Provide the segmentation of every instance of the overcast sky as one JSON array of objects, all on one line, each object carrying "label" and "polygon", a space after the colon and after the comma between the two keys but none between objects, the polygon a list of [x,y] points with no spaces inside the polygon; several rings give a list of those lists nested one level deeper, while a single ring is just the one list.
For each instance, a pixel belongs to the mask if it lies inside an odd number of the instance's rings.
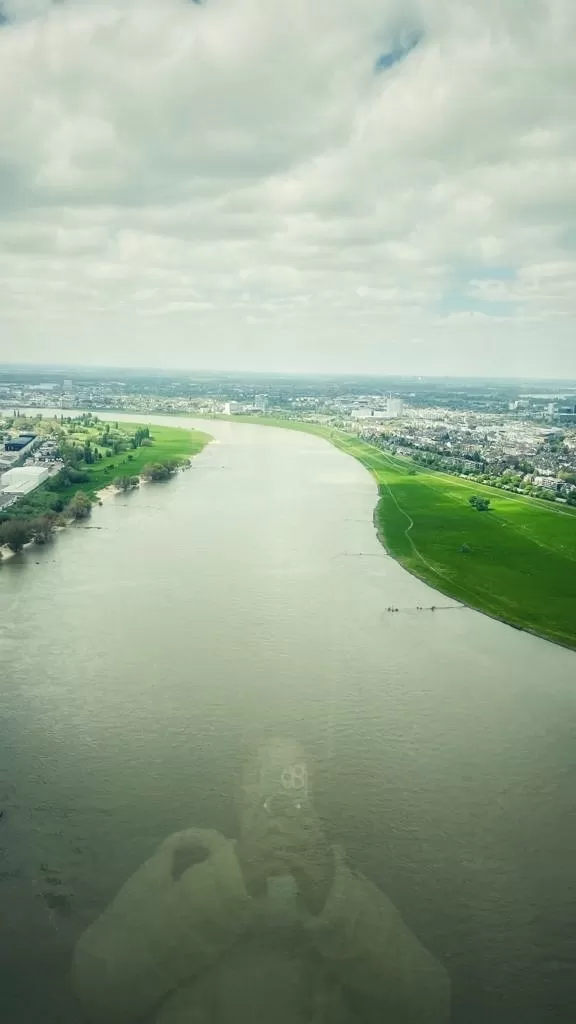
[{"label": "overcast sky", "polygon": [[576,376],[576,0],[207,0],[203,5],[173,0],[0,0],[0,361],[59,362],[225,369],[395,373]]}]

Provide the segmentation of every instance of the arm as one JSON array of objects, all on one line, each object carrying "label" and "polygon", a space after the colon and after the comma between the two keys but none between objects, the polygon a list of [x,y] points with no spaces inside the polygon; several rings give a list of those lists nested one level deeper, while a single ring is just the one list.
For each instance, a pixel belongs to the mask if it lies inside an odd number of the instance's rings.
[{"label": "arm", "polygon": [[[213,831],[193,829],[171,836],[124,886],[107,910],[80,938],[74,954],[73,975],[76,992],[93,1019],[130,1024],[152,1010],[167,993],[213,964],[221,953],[232,944],[245,928],[250,917],[250,899],[246,891],[235,853],[235,844]],[[193,863],[182,871],[177,865]]]},{"label": "arm", "polygon": [[443,968],[423,947],[402,920],[399,913],[385,895],[364,877],[353,874],[345,864],[341,854],[335,851],[336,865],[331,890],[320,914],[308,917],[306,927],[316,949],[341,980],[345,989],[374,1015],[375,1021],[385,1019],[398,1024],[445,1024],[450,1017],[450,989],[448,976]]}]

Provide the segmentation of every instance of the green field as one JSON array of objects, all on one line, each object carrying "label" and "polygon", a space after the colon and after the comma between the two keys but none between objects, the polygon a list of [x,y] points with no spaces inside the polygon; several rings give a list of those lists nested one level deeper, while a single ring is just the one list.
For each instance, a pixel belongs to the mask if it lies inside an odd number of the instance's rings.
[{"label": "green field", "polygon": [[[343,451],[359,460],[375,477],[381,494],[374,516],[379,536],[389,553],[410,571],[438,590],[470,606],[559,643],[576,648],[576,509],[511,494],[417,466],[411,460],[393,456],[355,437],[318,425],[251,417],[253,422],[306,431],[324,436]],[[476,493],[490,498],[491,509],[480,513],[468,503]],[[466,554],[460,550],[464,545],[471,549]]]},{"label": "green field", "polygon": [[[381,496],[374,516],[378,531],[389,552],[408,569],[439,590],[473,607],[553,640],[576,648],[576,510],[514,495],[503,495],[501,491],[435,472],[414,467],[410,460],[394,457],[355,438],[340,436],[333,443],[359,460],[375,475]],[[490,497],[491,509],[480,513],[469,505],[469,499],[474,493]],[[461,552],[463,545],[470,548],[469,554]]]},{"label": "green field", "polygon": [[[67,503],[80,489],[94,498],[96,493],[113,482],[115,478],[128,475],[139,475],[146,464],[171,459],[183,461],[196,455],[211,439],[208,434],[171,426],[153,426],[143,423],[120,423],[122,435],[133,434],[139,427],[150,426],[152,444],[107,457],[93,465],[82,465],[81,470],[90,476],[88,481],[51,491],[43,485],[8,509],[7,517],[21,517],[36,516],[51,510],[55,498],[62,498]],[[82,431],[79,427],[73,436],[79,444],[95,433],[93,429]]]},{"label": "green field", "polygon": [[[92,491],[97,491],[109,485],[116,477],[128,474],[137,476],[146,464],[167,459],[186,460],[198,454],[211,439],[209,435],[197,431],[155,425],[150,427],[153,444],[149,447],[142,447],[128,453],[122,453],[88,468],[91,476],[90,487]],[[140,426],[145,426],[149,424],[121,423],[122,429],[132,432]]]}]

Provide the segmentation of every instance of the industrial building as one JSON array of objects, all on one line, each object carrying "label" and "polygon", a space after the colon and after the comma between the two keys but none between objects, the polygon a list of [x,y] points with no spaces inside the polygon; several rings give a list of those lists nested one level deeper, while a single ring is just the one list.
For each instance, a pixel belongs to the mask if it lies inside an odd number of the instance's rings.
[{"label": "industrial building", "polygon": [[12,469],[2,474],[0,478],[0,492],[6,494],[22,496],[29,493],[41,484],[49,475],[49,471],[45,467],[39,466],[28,466]]},{"label": "industrial building", "polygon": [[19,436],[10,439],[6,441],[4,447],[6,452],[16,452],[21,453],[36,440],[36,434],[20,434]]}]

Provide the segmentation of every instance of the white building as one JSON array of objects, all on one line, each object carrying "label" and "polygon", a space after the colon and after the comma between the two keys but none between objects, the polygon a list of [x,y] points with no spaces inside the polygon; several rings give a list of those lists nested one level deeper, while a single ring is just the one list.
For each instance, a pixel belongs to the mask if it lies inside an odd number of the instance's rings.
[{"label": "white building", "polygon": [[47,468],[39,466],[27,466],[9,470],[0,477],[0,490],[6,493],[14,495],[23,495],[32,491],[42,483],[50,475]]},{"label": "white building", "polygon": [[232,415],[242,413],[243,409],[243,405],[241,403],[234,401],[230,401],[224,404],[224,415]]},{"label": "white building", "polygon": [[398,398],[388,397],[386,404],[386,411],[388,418],[397,418],[401,416],[404,408],[404,404],[402,399]]},{"label": "white building", "polygon": [[389,418],[386,410],[378,410],[362,407],[351,410],[351,418],[357,420],[367,420],[365,421],[374,420],[374,421],[383,420]]},{"label": "white building", "polygon": [[562,486],[563,481],[552,476],[534,476],[534,484],[539,487],[555,490],[560,486]]},{"label": "white building", "polygon": [[254,403],[254,408],[264,413],[266,413],[268,409],[268,396],[264,394],[259,394],[255,396]]},{"label": "white building", "polygon": [[403,413],[404,405],[402,399],[389,397],[386,400],[386,404],[384,409],[378,409],[362,406],[351,409],[351,418],[358,420],[386,420],[400,417]]}]

